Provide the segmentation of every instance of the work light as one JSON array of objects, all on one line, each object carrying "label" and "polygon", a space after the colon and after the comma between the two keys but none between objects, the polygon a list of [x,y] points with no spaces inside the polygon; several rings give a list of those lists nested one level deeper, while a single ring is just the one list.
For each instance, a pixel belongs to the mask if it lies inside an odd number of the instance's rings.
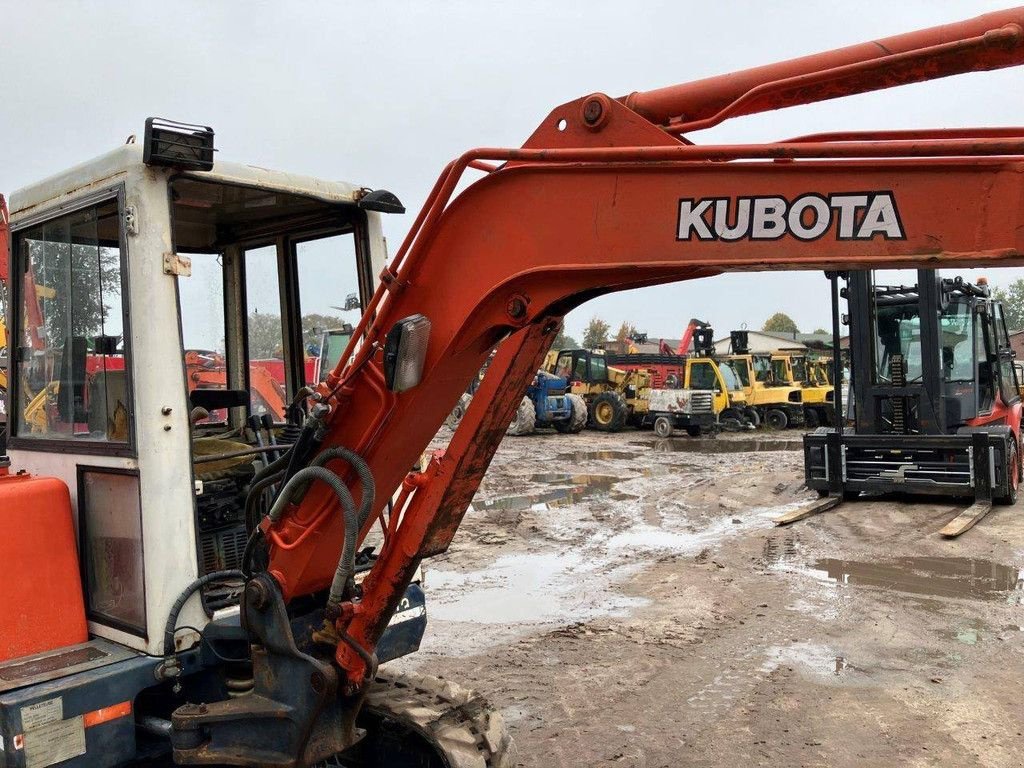
[{"label": "work light", "polygon": [[422,374],[431,327],[429,319],[423,315],[417,314],[400,320],[392,327],[387,336],[384,349],[384,373],[387,386],[391,391],[401,392],[416,386],[420,381]]},{"label": "work light", "polygon": [[214,131],[210,127],[181,123],[160,118],[151,117],[146,119],[144,142],[144,163],[148,165],[163,166],[182,169],[208,171],[213,169]]}]

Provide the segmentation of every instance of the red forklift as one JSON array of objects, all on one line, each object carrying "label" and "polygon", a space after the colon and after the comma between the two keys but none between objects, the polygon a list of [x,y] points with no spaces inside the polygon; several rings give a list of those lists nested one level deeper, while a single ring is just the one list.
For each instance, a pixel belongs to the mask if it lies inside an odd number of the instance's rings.
[{"label": "red forklift", "polygon": [[[973,505],[940,531],[951,538],[969,529],[990,510],[992,503],[1014,504],[1021,478],[1021,399],[1002,304],[993,298],[984,278],[973,284],[960,278],[941,277],[935,270],[918,269],[916,286],[877,285],[871,271],[850,271],[845,289],[837,290],[838,275],[832,275],[834,346],[838,348],[839,296],[847,298],[852,386],[852,425],[818,429],[804,437],[805,473],[807,486],[837,502],[867,494],[902,492],[971,498]],[[837,412],[841,412],[842,387],[836,387]],[[833,381],[841,381],[841,370],[836,370]]]}]

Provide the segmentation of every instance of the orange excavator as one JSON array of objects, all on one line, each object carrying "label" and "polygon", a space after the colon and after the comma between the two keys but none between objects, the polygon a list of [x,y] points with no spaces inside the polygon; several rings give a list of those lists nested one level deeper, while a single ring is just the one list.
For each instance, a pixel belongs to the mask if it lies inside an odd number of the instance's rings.
[{"label": "orange excavator", "polygon": [[[284,423],[286,419],[286,396],[283,384],[274,377],[267,368],[256,361],[252,361],[249,367],[249,383],[251,398],[250,408],[256,416],[269,415],[276,424]],[[228,382],[226,361],[221,353],[202,350],[190,350],[185,353],[185,364],[190,393],[196,389],[213,390],[227,390]],[[223,414],[209,414],[201,420],[227,421]]]},{"label": "orange excavator", "polygon": [[[285,454],[255,474],[245,498],[249,531],[241,571],[203,575],[157,618],[167,622],[160,658],[134,651],[147,618],[129,615],[98,649],[73,636],[48,652],[63,661],[7,661],[20,671],[0,676],[0,719],[10,765],[109,766],[161,755],[179,765],[307,766],[320,764],[513,766],[514,749],[498,718],[477,698],[423,678],[393,678],[380,664],[383,638],[415,623],[407,605],[422,560],[446,552],[532,377],[571,309],[600,294],[736,271],[1005,266],[1024,263],[1024,128],[845,131],[760,144],[700,145],[693,134],[729,119],[962,73],[1024,64],[1024,8],[727,75],[615,98],[597,92],[555,108],[519,149],[471,149],[446,166],[381,281],[336,368],[308,395],[309,411]],[[107,491],[142,487],[142,523],[173,532],[160,547],[182,553],[196,545],[187,513],[146,514],[151,494],[193,493],[188,461],[167,449],[186,423],[164,378],[158,400],[139,390],[135,426],[161,425],[136,447],[138,461],[90,486],[98,461],[82,461],[81,500],[109,499],[101,508],[138,526],[138,494]],[[56,523],[43,532],[20,521],[0,530],[0,557],[10,576],[0,589],[0,637],[24,643],[42,633],[40,580],[18,579],[34,569],[67,601],[78,587],[73,534],[58,539]],[[198,200],[205,173],[214,174],[212,130],[197,127],[173,142],[148,134],[145,163],[177,167],[127,173],[126,190],[165,180],[182,190],[176,201]],[[12,476],[0,481],[0,511],[45,507],[56,521],[70,516],[68,493],[61,480]],[[343,196],[351,217],[312,216],[309,199],[297,200],[280,221],[361,222],[371,213],[401,209],[391,193],[358,189]],[[239,622],[219,611],[176,624],[189,598],[215,579],[240,579]],[[496,347],[497,351],[449,445],[410,474],[458,398]],[[147,289],[153,308],[173,306],[160,297],[188,275],[184,257],[164,254]],[[147,605],[179,577],[173,569],[153,570],[167,553],[144,549]],[[162,252],[141,253],[148,230],[136,219],[131,263],[159,264]],[[93,606],[109,613],[128,601],[134,571],[127,570],[110,602]],[[111,570],[133,561],[124,538],[107,540]],[[198,237],[215,204],[192,209],[193,227],[176,235]],[[86,625],[81,606],[62,610],[59,629]],[[150,214],[172,196],[150,193],[132,215]],[[12,451],[12,460],[34,462],[32,450]],[[269,222],[242,231],[274,235]],[[461,183],[470,170],[484,175],[466,186]],[[377,528],[378,550],[363,547]],[[35,473],[55,464],[35,461]]]}]

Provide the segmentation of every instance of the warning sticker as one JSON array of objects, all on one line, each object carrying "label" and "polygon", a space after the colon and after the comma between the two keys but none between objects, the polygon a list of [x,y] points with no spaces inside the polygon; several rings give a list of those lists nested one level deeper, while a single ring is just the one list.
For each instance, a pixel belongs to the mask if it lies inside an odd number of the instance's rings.
[{"label": "warning sticker", "polygon": [[85,730],[82,715],[73,718],[49,723],[41,727],[28,731],[24,734],[25,768],[43,768],[86,753]]},{"label": "warning sticker", "polygon": [[22,731],[29,731],[40,727],[49,723],[61,720],[63,716],[62,699],[59,697],[39,702],[21,708]]}]

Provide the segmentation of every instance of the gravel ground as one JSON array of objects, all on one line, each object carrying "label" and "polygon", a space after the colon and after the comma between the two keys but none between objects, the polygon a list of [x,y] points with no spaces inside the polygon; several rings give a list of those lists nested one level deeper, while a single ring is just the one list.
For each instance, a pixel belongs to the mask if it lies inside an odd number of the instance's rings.
[{"label": "gravel ground", "polygon": [[717,441],[659,440],[647,432],[543,434],[504,440],[450,551],[425,563],[429,626],[422,650],[399,663],[483,690],[509,722],[524,766],[933,766],[1024,766],[1024,716],[1018,691],[1024,675],[1024,518],[1019,507],[1000,507],[956,542],[943,540],[936,533],[959,510],[953,502],[882,500],[852,502],[784,529],[774,526],[772,518],[816,498],[803,487],[799,436],[721,436]]}]

